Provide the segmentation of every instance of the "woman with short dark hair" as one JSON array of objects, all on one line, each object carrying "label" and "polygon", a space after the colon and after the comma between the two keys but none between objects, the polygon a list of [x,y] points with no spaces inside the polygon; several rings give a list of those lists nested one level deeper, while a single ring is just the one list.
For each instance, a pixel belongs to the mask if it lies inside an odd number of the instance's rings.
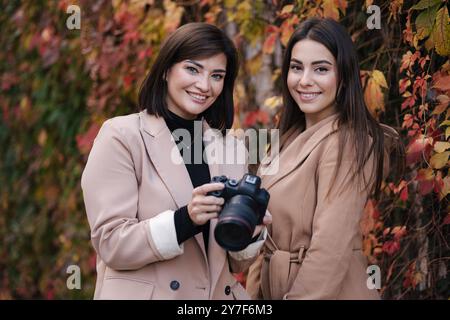
[{"label": "woman with short dark hair", "polygon": [[[93,246],[98,254],[95,299],[246,299],[248,295],[231,273],[244,271],[255,258],[265,239],[266,229],[260,224],[253,233],[253,242],[241,251],[229,252],[218,246],[213,233],[224,199],[207,194],[224,188],[223,183],[210,183],[212,176],[224,175],[230,178],[240,179],[247,170],[245,163],[224,163],[217,159],[211,160],[210,153],[204,152],[207,147],[219,148],[245,156],[245,148],[242,143],[225,144],[223,134],[233,123],[233,87],[237,72],[237,52],[231,40],[217,27],[202,23],[190,23],[179,28],[164,42],[151,70],[140,89],[139,104],[145,110],[139,113],[110,119],[104,123],[95,141],[82,177],[82,186]],[[264,223],[270,223],[270,217],[265,217]]]}]

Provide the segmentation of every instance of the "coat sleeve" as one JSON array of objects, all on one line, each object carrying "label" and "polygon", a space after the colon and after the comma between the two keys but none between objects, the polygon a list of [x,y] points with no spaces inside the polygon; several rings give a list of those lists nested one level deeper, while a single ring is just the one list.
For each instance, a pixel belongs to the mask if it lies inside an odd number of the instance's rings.
[{"label": "coat sleeve", "polygon": [[81,183],[88,220],[91,230],[91,241],[97,253],[108,267],[118,270],[135,270],[151,263],[172,258],[183,252],[183,245],[179,246],[177,242],[172,209],[165,211],[150,219],[138,221],[137,217],[138,205],[138,183],[129,146],[120,126],[115,126],[112,120],[108,120],[103,125],[95,140],[82,176]]},{"label": "coat sleeve", "polygon": [[[338,150],[337,146],[331,146],[326,152],[318,166],[316,177],[317,181],[317,202],[313,220],[311,242],[303,262],[289,292],[285,294],[284,299],[336,299],[341,288],[351,260],[353,248],[353,241],[359,237],[359,223],[367,198],[367,193],[362,186],[357,183],[357,177],[351,182],[352,162],[347,158],[352,151],[345,148],[341,164],[331,189],[329,190],[335,171],[338,155]],[[372,158],[369,158],[364,169],[364,175],[368,180],[373,167]]]}]

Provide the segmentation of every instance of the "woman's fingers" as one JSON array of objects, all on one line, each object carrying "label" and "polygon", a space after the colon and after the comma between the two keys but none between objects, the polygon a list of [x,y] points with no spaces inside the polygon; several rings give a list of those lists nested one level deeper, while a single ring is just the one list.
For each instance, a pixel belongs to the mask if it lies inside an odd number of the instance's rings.
[{"label": "woman's fingers", "polygon": [[193,191],[193,195],[205,195],[209,192],[221,190],[224,188],[224,184],[222,183],[208,183],[194,189]]},{"label": "woman's fingers", "polygon": [[221,211],[222,207],[220,205],[216,205],[212,204],[214,205],[203,205],[197,206],[193,209],[197,212],[194,212],[198,214],[207,213],[217,213]]},{"label": "woman's fingers", "polygon": [[209,221],[210,220],[218,217],[218,213],[214,212],[212,213],[201,213],[197,215],[196,214],[195,220],[193,220],[194,223],[198,225],[202,225]]},{"label": "woman's fingers", "polygon": [[212,196],[206,196],[202,199],[202,203],[205,204],[210,205],[215,204],[213,205],[218,205],[222,206],[224,203],[224,198]]},{"label": "woman's fingers", "polygon": [[268,225],[272,223],[272,216],[269,211],[266,211],[265,215],[263,219],[263,223],[264,225]]}]

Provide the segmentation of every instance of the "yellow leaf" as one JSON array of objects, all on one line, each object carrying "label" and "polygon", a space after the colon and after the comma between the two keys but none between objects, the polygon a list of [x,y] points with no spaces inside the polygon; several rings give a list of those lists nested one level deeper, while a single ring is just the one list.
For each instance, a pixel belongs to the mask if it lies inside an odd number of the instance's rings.
[{"label": "yellow leaf", "polygon": [[450,135],[450,127],[447,127],[445,133],[445,135],[446,141]]},{"label": "yellow leaf", "polygon": [[424,44],[425,48],[429,51],[433,49],[435,45],[434,44],[433,39],[432,37],[428,37]]},{"label": "yellow leaf", "polygon": [[264,101],[264,105],[271,109],[275,109],[276,108],[282,104],[282,97],[280,96],[275,96],[268,98]]},{"label": "yellow leaf", "polygon": [[450,143],[448,142],[436,142],[434,146],[434,150],[438,153],[442,153],[446,150],[450,148]]},{"label": "yellow leaf", "polygon": [[384,111],[384,97],[381,88],[372,77],[368,81],[364,94],[365,101],[370,112],[376,117],[378,112],[383,111]]},{"label": "yellow leaf", "polygon": [[449,16],[448,11],[446,6],[443,6],[438,12],[436,16],[436,20],[432,35],[436,47],[436,51],[439,55],[444,56],[450,55],[450,31]]},{"label": "yellow leaf", "polygon": [[45,129],[42,129],[39,134],[38,137],[38,143],[40,146],[44,146],[46,142],[47,138],[47,134]]},{"label": "yellow leaf", "polygon": [[285,5],[282,9],[281,14],[285,14],[290,13],[293,11],[294,7],[294,5],[290,4],[292,5]]},{"label": "yellow leaf", "polygon": [[419,180],[430,180],[434,179],[434,173],[433,169],[429,168],[425,168],[427,169],[422,169],[418,170],[418,173],[416,179]]},{"label": "yellow leaf", "polygon": [[246,64],[251,75],[255,75],[256,74],[260,71],[262,64],[262,59],[263,55],[261,54],[259,54],[257,55],[248,61],[247,62]]},{"label": "yellow leaf", "polygon": [[443,180],[443,187],[441,191],[440,198],[441,199],[442,199],[448,195],[450,191],[450,176],[446,176]]},{"label": "yellow leaf", "polygon": [[439,103],[440,104],[436,106],[433,111],[432,114],[436,114],[438,115],[447,110],[447,107],[450,101],[450,98],[446,95],[439,95],[436,99]]},{"label": "yellow leaf", "polygon": [[434,154],[431,158],[430,161],[431,166],[436,169],[440,169],[444,167],[447,164],[449,155],[450,155],[450,151],[446,151],[446,152]]},{"label": "yellow leaf", "polygon": [[338,8],[334,0],[323,0],[322,9],[323,7],[324,17],[328,17],[334,19],[334,20],[338,20],[339,18],[339,13]]},{"label": "yellow leaf", "polygon": [[227,8],[234,8],[237,4],[238,1],[236,0],[225,0],[224,2],[224,6]]},{"label": "yellow leaf", "polygon": [[385,78],[383,73],[382,72],[378,70],[374,70],[371,75],[372,77],[379,86],[386,88],[388,88],[388,86]]}]

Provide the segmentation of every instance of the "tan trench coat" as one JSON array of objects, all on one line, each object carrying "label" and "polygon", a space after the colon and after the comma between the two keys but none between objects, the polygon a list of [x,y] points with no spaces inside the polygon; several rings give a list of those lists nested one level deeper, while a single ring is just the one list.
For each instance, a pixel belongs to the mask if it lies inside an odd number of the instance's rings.
[{"label": "tan trench coat", "polygon": [[[370,290],[367,285],[368,274],[366,274],[367,262],[361,250],[362,240],[359,224],[367,198],[367,192],[359,190],[355,182],[344,186],[350,177],[352,151],[349,144],[345,146],[342,164],[330,194],[326,196],[336,166],[338,151],[338,132],[333,120],[337,118],[336,114],[322,120],[295,137],[280,153],[278,174],[264,176],[262,184],[271,194],[268,211],[273,215],[273,221],[269,228],[269,233],[274,241],[266,240],[265,254],[260,256],[250,269],[247,281],[247,289],[253,298],[262,299],[380,299],[376,289]],[[372,168],[372,160],[364,167],[367,178]]]}]

